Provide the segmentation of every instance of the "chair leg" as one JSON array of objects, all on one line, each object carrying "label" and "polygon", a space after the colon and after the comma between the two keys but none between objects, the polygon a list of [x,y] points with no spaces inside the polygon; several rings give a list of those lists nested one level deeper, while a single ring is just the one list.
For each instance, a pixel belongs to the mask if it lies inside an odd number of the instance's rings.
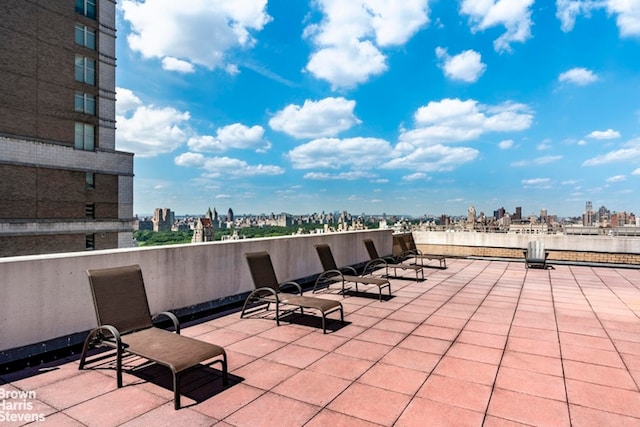
[{"label": "chair leg", "polygon": [[174,399],[174,408],[175,410],[179,410],[181,405],[180,404],[180,397],[179,378],[179,374],[175,372],[172,371],[173,377]]}]

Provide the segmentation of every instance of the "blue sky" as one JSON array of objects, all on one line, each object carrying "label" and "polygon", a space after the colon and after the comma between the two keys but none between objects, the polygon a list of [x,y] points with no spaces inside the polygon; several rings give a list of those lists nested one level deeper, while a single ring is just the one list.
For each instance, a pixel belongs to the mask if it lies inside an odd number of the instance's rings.
[{"label": "blue sky", "polygon": [[117,150],[135,152],[134,213],[145,215],[165,206],[180,214],[203,214],[210,207],[224,213],[231,207],[236,213],[307,213],[331,211],[421,215],[465,214],[470,205],[490,215],[501,206],[511,213],[520,205],[525,215],[545,209],[560,216],[582,215],[586,200],[614,211],[640,212],[640,1],[634,0],[348,0],[181,0],[120,0],[117,7]]}]

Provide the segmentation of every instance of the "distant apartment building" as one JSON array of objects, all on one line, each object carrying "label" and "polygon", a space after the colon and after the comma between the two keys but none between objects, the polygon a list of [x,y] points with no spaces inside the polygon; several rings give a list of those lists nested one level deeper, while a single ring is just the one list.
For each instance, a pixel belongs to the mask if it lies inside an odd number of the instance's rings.
[{"label": "distant apartment building", "polygon": [[0,256],[9,256],[104,249],[133,246],[133,154],[115,150],[115,69],[116,1],[109,0],[1,0],[0,5],[0,139]]},{"label": "distant apartment building", "polygon": [[152,220],[153,224],[153,231],[156,232],[167,231],[171,231],[173,225],[175,221],[175,213],[168,208],[155,208],[153,218]]}]

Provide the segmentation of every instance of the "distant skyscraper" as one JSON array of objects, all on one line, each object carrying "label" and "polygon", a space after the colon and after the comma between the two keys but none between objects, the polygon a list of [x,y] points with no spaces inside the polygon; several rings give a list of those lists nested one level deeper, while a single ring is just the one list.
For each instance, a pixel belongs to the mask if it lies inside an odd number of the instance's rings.
[{"label": "distant skyscraper", "polygon": [[30,1],[6,0],[1,2],[0,46],[0,256],[5,256],[91,250],[133,246],[133,154],[115,150],[115,57],[115,0],[80,0]]},{"label": "distant skyscraper", "polygon": [[227,220],[230,222],[233,222],[234,220],[234,214],[232,209],[230,208],[229,208],[227,216]]},{"label": "distant skyscraper", "polygon": [[520,221],[522,218],[522,207],[517,207],[516,206],[514,215],[512,216],[512,220]]},{"label": "distant skyscraper", "polygon": [[594,213],[592,203],[591,201],[587,201],[585,205],[585,211],[583,214],[583,226],[589,226],[593,225],[594,221],[594,217],[595,211]]}]

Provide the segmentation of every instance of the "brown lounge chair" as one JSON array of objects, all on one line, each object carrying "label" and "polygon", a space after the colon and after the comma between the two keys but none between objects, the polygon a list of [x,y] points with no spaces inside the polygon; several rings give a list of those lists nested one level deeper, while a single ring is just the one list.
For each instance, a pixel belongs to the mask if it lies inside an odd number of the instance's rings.
[{"label": "brown lounge chair", "polygon": [[[99,327],[91,330],[85,341],[80,362],[79,369],[83,369],[86,363],[87,352],[92,345],[103,345],[116,349],[117,386],[122,388],[122,355],[126,352],[139,356],[169,368],[173,376],[174,406],[176,410],[180,408],[180,376],[190,368],[194,367],[207,360],[222,356],[208,364],[221,363],[223,384],[228,385],[227,358],[223,347],[180,335],[178,319],[172,312],[162,312],[152,318],[150,313],[141,270],[138,265],[94,270],[89,270],[88,275]],[[172,320],[176,333],[155,327],[151,320],[161,315],[165,316]]]},{"label": "brown lounge chair", "polygon": [[[382,301],[382,289],[386,287],[391,297],[390,283],[388,279],[368,276],[359,276],[354,268],[349,266],[338,268],[336,264],[330,248],[328,244],[320,244],[315,246],[317,252],[321,262],[324,271],[318,277],[314,285],[313,292],[315,293],[318,287],[326,286],[328,288],[330,284],[340,282],[342,287],[342,294],[345,295],[345,283],[350,282],[354,283],[356,288],[356,292],[358,292],[358,284],[369,285],[373,285],[379,287],[379,300]],[[351,274],[344,274],[343,270],[347,272]]]},{"label": "brown lounge chair", "polygon": [[526,268],[539,268],[546,269],[548,265],[547,260],[549,252],[545,250],[544,243],[541,241],[530,241],[526,250],[523,250],[523,254],[525,258],[525,262]]},{"label": "brown lounge chair", "polygon": [[[321,312],[323,333],[326,333],[326,314],[340,310],[341,323],[344,323],[344,316],[342,304],[338,301],[302,295],[302,290],[299,284],[295,282],[278,283],[270,256],[267,252],[245,253],[255,288],[246,299],[240,317],[244,317],[247,306],[265,305],[268,311],[271,304],[275,304],[276,322],[279,327],[280,316],[280,305],[296,306],[296,308],[287,312],[299,309],[302,315],[305,308],[314,309]],[[298,294],[286,293],[280,290],[287,286],[293,287]]]},{"label": "brown lounge chair", "polygon": [[[413,233],[405,233],[403,234],[398,234],[393,236],[394,242],[394,247],[400,247],[400,254],[398,254],[398,258],[403,259],[407,259],[414,258],[414,264],[417,265],[425,266],[424,260],[438,260],[441,269],[446,269],[446,256],[439,254],[424,254],[418,249],[413,238]],[[421,263],[417,263],[419,259]]]},{"label": "brown lounge chair", "polygon": [[391,257],[380,257],[376,249],[375,244],[372,239],[364,239],[363,241],[371,259],[366,265],[364,269],[365,272],[371,271],[380,267],[384,267],[386,271],[386,276],[388,276],[390,268],[394,270],[394,276],[399,277],[397,274],[397,269],[406,270],[414,270],[416,277],[416,281],[425,280],[423,269],[420,265],[411,265],[402,263],[398,263]]}]

